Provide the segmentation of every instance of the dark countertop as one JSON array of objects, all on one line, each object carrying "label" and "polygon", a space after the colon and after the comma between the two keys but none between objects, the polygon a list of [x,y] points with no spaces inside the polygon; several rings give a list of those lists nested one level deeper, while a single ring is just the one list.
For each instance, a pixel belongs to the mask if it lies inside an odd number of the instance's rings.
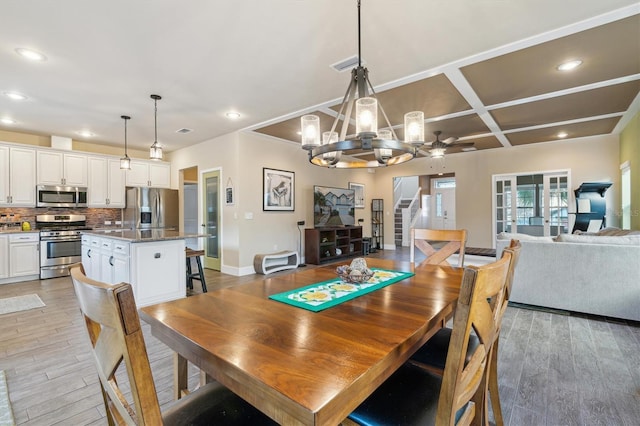
[{"label": "dark countertop", "polygon": [[174,230],[155,229],[143,230],[121,229],[104,229],[100,230],[91,230],[83,231],[83,234],[110,238],[127,241],[133,243],[142,243],[158,241],[165,241],[192,238],[201,238],[208,237],[208,234],[192,234],[184,233]]}]

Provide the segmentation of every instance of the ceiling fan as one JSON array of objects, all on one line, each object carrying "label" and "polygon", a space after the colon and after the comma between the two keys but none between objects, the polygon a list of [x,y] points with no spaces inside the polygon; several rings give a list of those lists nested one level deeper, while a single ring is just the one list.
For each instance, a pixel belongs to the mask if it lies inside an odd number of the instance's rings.
[{"label": "ceiling fan", "polygon": [[422,152],[423,155],[428,156],[432,158],[440,158],[444,157],[445,152],[447,148],[452,146],[463,147],[471,147],[475,144],[472,142],[457,143],[458,137],[450,137],[444,140],[440,140],[440,136],[442,132],[438,130],[433,132],[436,137],[436,141],[428,142],[423,145],[431,147],[430,148],[428,153]]}]

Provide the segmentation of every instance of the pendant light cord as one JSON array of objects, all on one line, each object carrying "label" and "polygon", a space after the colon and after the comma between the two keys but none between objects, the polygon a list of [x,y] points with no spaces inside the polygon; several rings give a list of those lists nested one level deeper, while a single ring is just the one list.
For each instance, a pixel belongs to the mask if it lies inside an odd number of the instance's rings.
[{"label": "pendant light cord", "polygon": [[154,125],[155,133],[154,144],[157,144],[157,99],[154,99],[155,112],[154,117]]},{"label": "pendant light cord", "polygon": [[360,14],[361,0],[357,0],[358,18],[358,67],[361,67],[361,23]]},{"label": "pendant light cord", "polygon": [[129,120],[125,119],[124,118],[125,124],[125,157],[129,156],[127,154],[127,121]]}]

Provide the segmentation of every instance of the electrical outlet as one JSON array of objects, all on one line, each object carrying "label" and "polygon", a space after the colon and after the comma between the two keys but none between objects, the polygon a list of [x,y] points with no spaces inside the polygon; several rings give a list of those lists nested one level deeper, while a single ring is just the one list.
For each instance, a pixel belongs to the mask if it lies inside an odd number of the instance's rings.
[{"label": "electrical outlet", "polygon": [[115,225],[122,225],[122,222],[120,221],[115,221]]}]

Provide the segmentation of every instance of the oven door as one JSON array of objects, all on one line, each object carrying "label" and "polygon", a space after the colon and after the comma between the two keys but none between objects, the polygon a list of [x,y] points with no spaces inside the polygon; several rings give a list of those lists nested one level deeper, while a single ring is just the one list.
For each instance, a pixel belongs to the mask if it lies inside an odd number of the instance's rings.
[{"label": "oven door", "polygon": [[81,261],[81,238],[67,238],[63,239],[40,240],[40,266],[45,267],[74,264]]}]

